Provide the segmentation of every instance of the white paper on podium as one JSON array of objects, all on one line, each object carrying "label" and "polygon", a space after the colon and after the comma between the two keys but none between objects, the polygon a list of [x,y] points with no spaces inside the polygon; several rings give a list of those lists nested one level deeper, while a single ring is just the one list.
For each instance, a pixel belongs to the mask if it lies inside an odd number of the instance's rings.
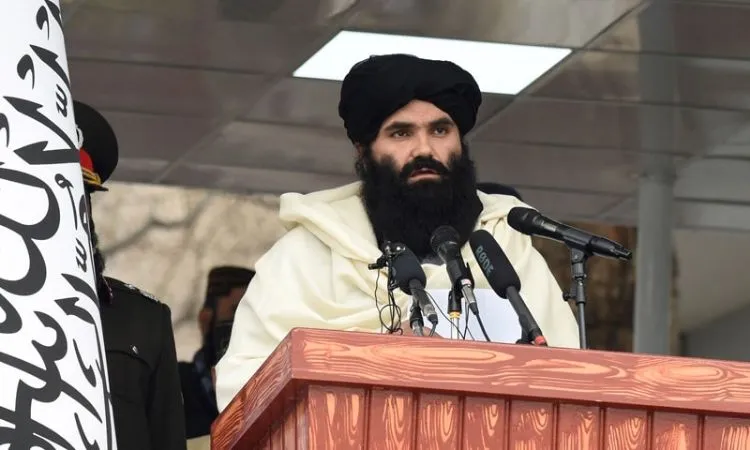
[{"label": "white paper on podium", "polygon": [[[516,314],[507,299],[501,298],[489,289],[474,289],[480,316],[491,342],[514,343],[521,337],[521,328]],[[451,324],[448,318],[448,289],[427,289],[438,310],[439,321],[434,333],[445,338],[449,338],[451,334]],[[466,307],[463,301],[460,327],[462,335],[466,326],[466,320],[468,320],[468,331],[466,335],[466,340],[486,341],[483,335],[476,317]]]}]

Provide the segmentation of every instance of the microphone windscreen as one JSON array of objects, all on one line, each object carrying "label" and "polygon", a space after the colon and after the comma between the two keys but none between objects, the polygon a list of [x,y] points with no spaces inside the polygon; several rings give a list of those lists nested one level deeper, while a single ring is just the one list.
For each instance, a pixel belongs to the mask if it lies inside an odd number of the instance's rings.
[{"label": "microphone windscreen", "polygon": [[470,237],[469,242],[476,259],[489,284],[498,295],[504,296],[509,286],[515,287],[519,292],[521,288],[521,283],[517,273],[502,249],[492,235],[488,232],[484,230],[476,230]]},{"label": "microphone windscreen", "polygon": [[426,286],[426,276],[424,271],[415,254],[407,247],[403,245],[403,249],[398,255],[393,258],[391,267],[392,273],[392,277],[402,291],[411,295],[411,289],[409,285],[412,280],[416,280],[420,282],[422,286]]},{"label": "microphone windscreen", "polygon": [[433,250],[436,254],[440,254],[442,252],[439,249],[446,243],[452,242],[457,244],[460,239],[458,232],[452,227],[448,225],[442,225],[433,231],[430,240],[430,244]]},{"label": "microphone windscreen", "polygon": [[507,218],[508,224],[514,229],[525,234],[534,234],[534,219],[541,214],[534,209],[522,207],[514,207],[509,211]]}]

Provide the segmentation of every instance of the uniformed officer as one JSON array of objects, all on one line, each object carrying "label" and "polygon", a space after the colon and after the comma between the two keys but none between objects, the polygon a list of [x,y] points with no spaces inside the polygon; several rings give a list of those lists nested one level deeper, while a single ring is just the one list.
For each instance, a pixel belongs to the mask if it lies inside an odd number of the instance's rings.
[{"label": "uniformed officer", "polygon": [[226,350],[230,337],[235,311],[248,285],[255,274],[254,270],[233,266],[222,266],[212,268],[209,273],[204,305],[199,315],[199,322],[203,343],[191,362],[179,362],[179,368],[185,412],[186,431],[188,439],[208,435],[212,423],[218,415],[212,375],[212,370]]},{"label": "uniformed officer", "polygon": [[[89,210],[89,224],[94,252],[94,263],[111,392],[117,445],[119,450],[169,450],[186,449],[185,427],[170,309],[150,295],[133,286],[116,279],[104,276],[105,261],[99,247],[93,219]],[[103,185],[115,169],[118,161],[118,146],[114,132],[104,117],[91,107],[79,102],[74,102],[74,112],[78,131],[82,134],[83,146],[79,152],[86,196],[91,206],[91,193],[107,190]]]}]

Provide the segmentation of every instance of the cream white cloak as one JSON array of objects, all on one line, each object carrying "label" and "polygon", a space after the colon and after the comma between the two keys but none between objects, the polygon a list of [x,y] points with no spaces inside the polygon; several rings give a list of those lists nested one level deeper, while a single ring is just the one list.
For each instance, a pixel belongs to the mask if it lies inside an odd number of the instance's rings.
[{"label": "cream white cloak", "polygon": [[[297,327],[373,332],[380,333],[381,326],[373,294],[376,287],[377,272],[366,267],[381,255],[371,225],[358,195],[360,186],[358,182],[337,188],[306,194],[284,194],[281,198],[280,217],[289,230],[255,265],[256,273],[238,307],[227,352],[216,366],[216,392],[219,411],[223,410],[291,329]],[[544,259],[532,246],[530,238],[512,229],[505,220],[510,209],[517,206],[528,206],[513,196],[489,195],[478,192],[484,208],[475,227],[493,233],[521,278],[521,294],[546,337],[550,346],[577,348],[579,344],[577,323]],[[424,264],[428,289],[450,289],[450,283],[444,266]],[[470,265],[477,288],[489,288],[467,243],[462,250],[464,260]],[[402,308],[404,321],[408,318],[409,297],[398,290],[395,294],[396,303]],[[378,298],[381,305],[386,301],[386,278],[383,270],[378,287]]]}]

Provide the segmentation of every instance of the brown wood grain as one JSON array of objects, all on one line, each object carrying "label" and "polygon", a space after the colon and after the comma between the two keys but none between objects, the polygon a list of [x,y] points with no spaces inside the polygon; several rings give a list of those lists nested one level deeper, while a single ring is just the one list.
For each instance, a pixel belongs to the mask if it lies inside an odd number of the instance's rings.
[{"label": "brown wood grain", "polygon": [[553,405],[549,403],[521,401],[512,401],[510,407],[510,424],[508,432],[511,450],[548,450],[553,448],[553,436],[554,432],[553,415]]},{"label": "brown wood grain", "polygon": [[[283,393],[283,397],[294,397],[294,388],[290,383],[292,353],[290,347],[294,339],[285,339],[269,357],[260,368],[256,377],[252,378],[215,421],[212,425],[212,433],[211,446],[212,450],[220,450],[233,448],[238,445],[244,447],[249,442],[258,442],[261,437],[258,433],[265,434],[270,426],[278,408],[279,397]],[[221,429],[222,433],[213,433],[217,428]]]},{"label": "brown wood grain", "polygon": [[375,450],[404,450],[413,448],[416,430],[416,410],[413,393],[406,391],[401,391],[374,389],[370,393],[370,399],[367,448]]},{"label": "brown wood grain", "polygon": [[284,443],[284,429],[283,425],[279,426],[277,425],[272,428],[271,435],[270,440],[269,438],[270,444],[270,450],[280,450],[284,449],[285,444]]},{"label": "brown wood grain", "polygon": [[309,445],[313,448],[322,450],[351,449],[359,448],[363,446],[365,434],[366,412],[365,389],[313,385],[308,388],[307,395],[307,416]]},{"label": "brown wood grain", "polygon": [[599,444],[602,436],[601,431],[602,423],[600,419],[601,413],[600,408],[593,406],[588,406],[569,404],[559,405],[558,414],[557,439],[557,448],[561,450],[596,450],[600,448]]},{"label": "brown wood grain", "polygon": [[638,450],[649,450],[648,433],[648,429],[649,421],[647,412],[643,410],[627,409],[619,409],[611,408],[606,411],[605,418],[605,449]]},{"label": "brown wood grain", "polygon": [[461,410],[458,396],[444,395],[424,393],[419,395],[417,409],[417,425],[416,448],[420,450],[453,450],[458,447],[460,434]]},{"label": "brown wood grain", "polygon": [[697,416],[688,414],[678,414],[663,412],[655,412],[652,417],[652,430],[651,448],[655,450],[699,450],[699,444],[698,439],[699,431],[699,419]]},{"label": "brown wood grain", "polygon": [[[214,423],[212,449],[361,449],[435,449],[450,448],[514,450],[569,449],[750,450],[750,417],[749,364],[572,350],[337,332],[294,330]],[[403,360],[417,363],[405,367]]]},{"label": "brown wood grain", "polygon": [[[293,357],[297,376],[303,379],[315,379],[324,376],[334,383],[375,383],[383,387],[458,391],[485,394],[522,396],[543,399],[555,398],[573,402],[601,402],[614,404],[722,412],[738,412],[750,414],[750,365],[742,363],[571,349],[555,349],[513,345],[401,336],[397,337],[364,333],[296,329],[291,332],[291,340],[295,342]],[[405,360],[418,364],[421,370],[391,370],[402,365]],[[338,368],[333,373],[328,368],[332,365]]]},{"label": "brown wood grain", "polygon": [[295,449],[297,440],[297,424],[296,420],[297,414],[297,409],[296,405],[292,405],[292,407],[287,410],[284,415],[283,421],[280,425],[283,431],[283,449]]},{"label": "brown wood grain", "polygon": [[470,396],[464,399],[462,438],[462,448],[467,450],[502,449],[507,439],[506,426],[508,418],[506,401],[502,399],[487,398]]},{"label": "brown wood grain", "polygon": [[704,422],[703,450],[745,450],[750,449],[750,418],[707,417]]},{"label": "brown wood grain", "polygon": [[301,388],[297,393],[298,402],[296,405],[294,418],[296,443],[295,448],[300,449],[306,449],[310,448],[309,437],[308,404],[305,400],[307,388]]}]

